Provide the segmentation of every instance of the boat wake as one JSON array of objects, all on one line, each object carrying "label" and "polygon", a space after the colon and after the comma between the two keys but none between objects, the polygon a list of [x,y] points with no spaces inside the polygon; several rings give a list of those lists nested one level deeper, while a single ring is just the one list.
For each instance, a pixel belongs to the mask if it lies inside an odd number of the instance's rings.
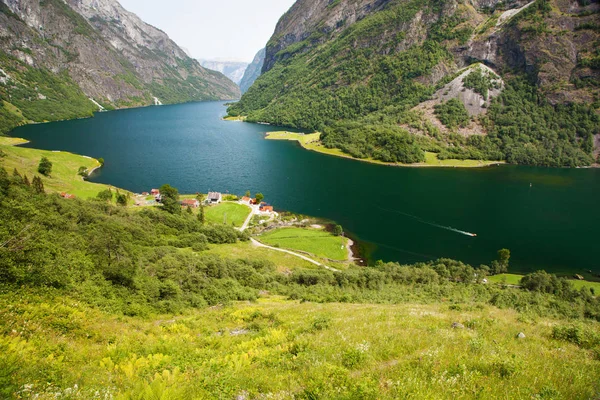
[{"label": "boat wake", "polygon": [[378,206],[378,208],[384,211],[396,213],[413,219],[421,223],[442,229],[443,229],[458,233],[466,236],[475,237],[477,236],[477,234],[464,231],[448,226],[441,225],[434,222],[428,221],[421,218],[417,216],[399,211],[395,210],[388,209]]}]

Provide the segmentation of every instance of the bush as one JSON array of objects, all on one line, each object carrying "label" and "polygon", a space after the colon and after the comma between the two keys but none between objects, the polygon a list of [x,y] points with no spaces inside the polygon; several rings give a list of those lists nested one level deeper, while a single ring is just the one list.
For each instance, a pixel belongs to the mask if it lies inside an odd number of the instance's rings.
[{"label": "bush", "polygon": [[44,157],[42,157],[39,163],[38,168],[38,172],[43,175],[46,176],[50,176],[52,169],[52,164],[48,158]]}]

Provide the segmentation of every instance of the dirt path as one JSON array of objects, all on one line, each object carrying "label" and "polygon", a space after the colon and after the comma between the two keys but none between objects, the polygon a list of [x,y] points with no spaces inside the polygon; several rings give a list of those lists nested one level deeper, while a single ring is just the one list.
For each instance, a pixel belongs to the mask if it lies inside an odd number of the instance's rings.
[{"label": "dirt path", "polygon": [[292,251],[275,247],[265,245],[259,242],[253,238],[250,239],[254,246],[266,248],[277,251],[286,253],[297,257],[309,262],[313,264],[335,272],[339,272],[339,270],[320,263],[315,260]]},{"label": "dirt path", "polygon": [[248,206],[251,210],[250,214],[248,216],[241,227],[238,229],[242,232],[247,229],[250,222],[252,218],[256,213],[257,211],[257,207],[253,206]]}]

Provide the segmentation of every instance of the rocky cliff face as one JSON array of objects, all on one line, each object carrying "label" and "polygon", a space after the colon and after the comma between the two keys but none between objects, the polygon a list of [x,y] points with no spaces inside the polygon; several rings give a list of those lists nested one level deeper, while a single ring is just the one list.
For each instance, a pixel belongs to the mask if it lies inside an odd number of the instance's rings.
[{"label": "rocky cliff face", "polygon": [[11,83],[0,88],[0,96],[11,105],[0,109],[1,124],[4,131],[20,117],[22,121],[43,121],[87,115],[98,107],[87,98],[93,99],[107,109],[154,104],[157,97],[163,104],[199,100],[234,99],[240,95],[237,86],[221,74],[202,68],[197,61],[190,58],[163,32],[145,23],[135,15],[125,10],[114,0],[4,0],[0,5],[0,34],[4,40],[0,43],[1,66]]},{"label": "rocky cliff face", "polygon": [[[498,0],[461,1],[453,0],[445,2],[435,11],[424,2],[420,2],[424,6],[409,20],[397,25],[386,26],[379,37],[370,38],[371,42],[361,41],[359,37],[354,43],[355,47],[372,47],[383,53],[403,50],[426,39],[429,29],[434,25],[466,35],[454,43],[447,41],[446,45],[455,54],[453,70],[462,68],[478,60],[499,71],[519,69],[535,75],[537,81],[554,103],[574,101],[592,102],[598,90],[580,89],[582,82],[598,81],[600,77],[597,67],[592,69],[581,60],[597,57],[594,46],[598,44],[598,13],[600,5],[597,1],[541,0],[530,9],[537,1],[517,0],[506,3]],[[271,70],[278,61],[284,61],[298,51],[308,52],[318,45],[340,37],[358,21],[391,10],[401,2],[405,8],[415,7],[417,2],[385,0],[298,0],[290,10],[281,18],[267,47],[263,73]],[[403,36],[402,42],[393,47],[380,47],[389,42],[389,38],[399,33]],[[544,7],[535,20],[526,20],[522,15],[535,13]]]},{"label": "rocky cliff face", "polygon": [[277,54],[287,47],[299,42],[310,39],[313,44],[320,42],[319,38],[324,34],[340,34],[347,28],[367,15],[382,9],[391,0],[349,0],[343,1],[321,0],[298,0],[282,17],[276,27],[274,34],[267,45],[264,65],[262,72],[270,71],[278,59]]},{"label": "rocky cliff face", "polygon": [[242,93],[245,93],[252,85],[261,74],[262,69],[265,61],[266,50],[267,49],[263,48],[256,54],[251,64],[249,64],[245,71],[243,78],[241,80],[239,85]]},{"label": "rocky cliff face", "polygon": [[239,85],[249,64],[245,62],[228,61],[210,60],[199,60],[200,63],[204,68],[219,72],[223,74],[228,78],[235,83]]}]

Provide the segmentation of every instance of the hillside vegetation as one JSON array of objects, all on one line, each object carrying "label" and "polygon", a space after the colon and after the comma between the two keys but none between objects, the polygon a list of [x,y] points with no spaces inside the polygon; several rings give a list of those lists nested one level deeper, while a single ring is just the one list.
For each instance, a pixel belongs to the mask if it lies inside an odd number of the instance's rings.
[{"label": "hillside vegetation", "polygon": [[[263,73],[240,101],[229,108],[229,115],[246,115],[248,121],[262,121],[301,129],[322,131],[323,146],[340,149],[356,158],[373,158],[387,162],[422,163],[425,151],[439,152],[440,158],[505,160],[511,163],[551,166],[581,166],[593,163],[594,135],[600,134],[598,67],[591,61],[597,56],[592,44],[598,44],[598,32],[593,28],[598,9],[596,2],[569,7],[559,0],[540,0],[496,24],[508,7],[515,9],[521,5],[496,2],[471,5],[460,1],[392,0],[366,8],[363,1],[311,2],[299,0],[281,20],[269,44]],[[477,116],[468,115],[459,107],[450,108],[440,115],[447,129],[443,132],[413,108],[431,99],[436,92],[462,72],[461,68],[480,62],[492,67],[492,73],[486,75],[473,70],[462,82],[472,96],[457,96],[458,100],[474,99],[482,104],[483,112]],[[471,133],[459,134],[459,127],[471,122],[475,125]],[[574,49],[575,58],[557,52],[553,47]],[[476,104],[464,103],[460,107],[471,109]],[[562,38],[560,45],[553,41],[557,35]],[[499,87],[497,76],[505,82]],[[354,12],[355,18],[346,17]]]},{"label": "hillside vegetation", "polygon": [[[442,398],[453,392],[458,398],[495,397],[589,398],[599,394],[600,362],[600,301],[593,289],[576,289],[567,281],[541,272],[523,277],[521,288],[481,283],[491,268],[470,266],[447,258],[414,265],[383,263],[336,272],[292,262],[282,269],[283,256],[258,258],[259,253],[242,249],[247,235],[223,224],[203,224],[195,215],[168,207],[133,210],[108,204],[105,199],[69,200],[39,191],[19,174],[10,174],[0,167],[0,306],[0,392],[2,397],[27,398],[210,398],[382,398],[415,397]],[[507,267],[506,251],[504,257],[491,263],[493,271]]]}]

